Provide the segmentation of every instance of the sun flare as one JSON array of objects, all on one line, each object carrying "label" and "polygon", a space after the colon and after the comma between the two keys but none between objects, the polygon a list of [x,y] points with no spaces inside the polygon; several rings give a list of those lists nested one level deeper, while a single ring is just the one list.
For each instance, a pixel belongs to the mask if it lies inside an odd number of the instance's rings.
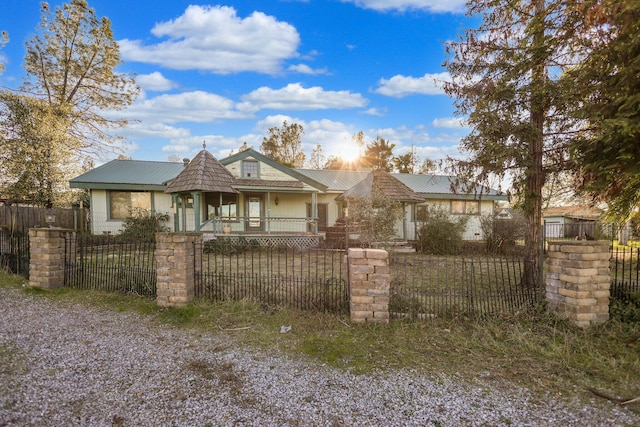
[{"label": "sun flare", "polygon": [[340,154],[340,158],[345,162],[346,162],[350,163],[355,161],[359,156],[359,152],[357,147],[353,146],[350,144],[344,144],[346,145],[342,147]]}]

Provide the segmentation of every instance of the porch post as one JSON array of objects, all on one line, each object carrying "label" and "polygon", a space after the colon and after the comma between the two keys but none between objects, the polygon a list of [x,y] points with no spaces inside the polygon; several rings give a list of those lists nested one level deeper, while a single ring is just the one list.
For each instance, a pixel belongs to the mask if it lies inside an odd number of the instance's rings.
[{"label": "porch post", "polygon": [[194,231],[199,233],[200,229],[200,223],[201,225],[200,218],[200,192],[196,191],[191,193],[192,196],[194,201]]},{"label": "porch post", "polygon": [[186,210],[187,200],[183,193],[182,195],[181,193],[180,198],[182,202],[182,207],[181,211],[182,219],[182,230],[175,230],[177,231],[181,231],[185,232],[186,230]]},{"label": "porch post", "polygon": [[270,229],[271,223],[270,218],[271,220],[271,192],[267,190],[267,201],[266,226],[266,230],[269,235],[270,233]]},{"label": "porch post", "polygon": [[314,233],[317,234],[318,232],[318,223],[317,218],[318,220],[317,200],[317,193],[313,191],[312,196],[312,216],[317,220],[315,221],[314,222]]},{"label": "porch post", "polygon": [[179,197],[177,193],[173,193],[175,194],[172,194],[172,198],[174,209],[173,207],[174,216],[173,214],[174,224],[174,232],[178,232],[179,230],[179,223],[180,225],[178,206],[178,201]]}]

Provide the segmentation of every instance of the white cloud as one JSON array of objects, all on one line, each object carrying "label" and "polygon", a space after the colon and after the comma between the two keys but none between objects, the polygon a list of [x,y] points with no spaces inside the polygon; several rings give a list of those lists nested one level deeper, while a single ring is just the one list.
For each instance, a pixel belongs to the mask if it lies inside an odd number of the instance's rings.
[{"label": "white cloud", "polygon": [[397,75],[389,79],[379,79],[379,86],[374,92],[384,95],[399,98],[411,95],[419,94],[426,95],[441,95],[445,94],[442,85],[443,82],[452,80],[450,76],[447,72],[433,74],[426,74],[420,78]]},{"label": "white cloud", "polygon": [[432,126],[436,128],[449,128],[447,129],[466,128],[466,123],[463,118],[449,117],[446,118],[437,118],[432,121]]},{"label": "white cloud", "polygon": [[217,95],[201,91],[196,91],[177,94],[166,94],[136,102],[126,110],[127,117],[133,120],[147,121],[155,123],[175,123],[182,122],[201,123],[212,122],[222,119],[235,119],[248,117],[248,115],[235,110],[233,101]]},{"label": "white cloud", "polygon": [[142,89],[149,91],[165,91],[170,90],[178,86],[176,83],[166,78],[159,72],[154,72],[149,74],[141,74],[136,77],[136,82],[140,85]]},{"label": "white cloud", "polygon": [[370,108],[365,111],[362,113],[368,115],[381,117],[385,115],[386,113],[386,109],[372,108]]},{"label": "white cloud", "polygon": [[132,138],[144,138],[148,137],[159,138],[171,138],[186,137],[190,135],[190,130],[182,127],[175,127],[162,123],[134,122],[136,123],[129,123],[125,129],[121,132],[126,136]]},{"label": "white cloud", "polygon": [[464,13],[466,0],[341,0],[344,2],[353,3],[358,7],[380,11],[398,11],[403,12],[409,10],[423,10],[431,12],[447,12]]},{"label": "white cloud", "polygon": [[226,74],[247,71],[274,74],[282,71],[282,61],[297,56],[296,50],[300,42],[300,37],[295,27],[285,22],[280,22],[276,18],[257,11],[245,18],[238,17],[234,8],[225,6],[205,6],[189,5],[182,16],[172,20],[156,24],[150,32],[157,37],[167,39],[158,43],[145,45],[143,41],[125,39],[119,41],[121,54],[124,60],[156,64],[167,68],[183,70],[194,69]]},{"label": "white cloud", "polygon": [[203,141],[206,142],[206,149],[214,155],[218,159],[226,157],[233,151],[237,151],[240,146],[245,142],[250,146],[259,151],[262,140],[262,135],[250,134],[237,137],[228,137],[220,135],[210,135],[202,135],[171,139],[169,144],[163,146],[162,151],[169,154],[178,155],[183,158],[193,158],[202,148]]},{"label": "white cloud", "polygon": [[266,87],[262,87],[248,94],[242,96],[243,103],[237,107],[242,111],[256,111],[260,109],[295,110],[340,109],[356,108],[365,106],[369,101],[361,95],[347,91],[326,91],[320,87],[303,88],[300,83],[292,83],[281,89],[273,89]]},{"label": "white cloud", "polygon": [[313,69],[305,64],[299,64],[295,65],[288,66],[288,70],[294,72],[311,75],[326,75],[330,74],[326,68],[318,69]]}]

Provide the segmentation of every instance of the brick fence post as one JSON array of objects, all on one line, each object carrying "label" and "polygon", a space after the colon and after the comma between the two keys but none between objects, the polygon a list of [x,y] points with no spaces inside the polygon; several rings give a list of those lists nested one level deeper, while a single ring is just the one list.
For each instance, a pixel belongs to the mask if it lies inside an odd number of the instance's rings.
[{"label": "brick fence post", "polygon": [[350,317],[353,322],[389,323],[390,276],[388,254],[385,250],[377,249],[365,249],[349,248],[347,255],[350,297]]},{"label": "brick fence post", "polygon": [[546,287],[546,299],[550,309],[577,326],[583,327],[606,322],[609,318],[610,277],[609,264],[609,246],[608,242],[586,241],[560,241],[549,243],[548,249]]},{"label": "brick fence post", "polygon": [[156,255],[157,277],[157,305],[164,307],[184,307],[194,300],[195,293],[195,272],[197,255],[197,251],[201,249],[202,233],[156,233]]},{"label": "brick fence post", "polygon": [[30,260],[29,263],[29,281],[32,286],[50,290],[64,287],[65,240],[71,238],[75,238],[75,232],[71,230],[56,228],[31,228],[29,232]]}]

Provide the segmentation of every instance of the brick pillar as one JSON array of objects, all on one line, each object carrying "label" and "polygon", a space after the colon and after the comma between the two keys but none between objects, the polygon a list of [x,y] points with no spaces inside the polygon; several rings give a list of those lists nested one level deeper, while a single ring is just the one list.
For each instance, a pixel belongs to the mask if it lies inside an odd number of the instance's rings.
[{"label": "brick pillar", "polygon": [[64,286],[65,241],[65,238],[75,238],[75,232],[67,229],[51,228],[33,228],[29,230],[30,253],[29,272],[29,281],[32,286],[39,287],[45,289],[56,289]]},{"label": "brick pillar", "polygon": [[193,301],[195,292],[195,279],[194,268],[196,257],[196,252],[201,249],[202,237],[201,233],[156,233],[157,293],[157,305],[165,307],[184,307]]},{"label": "brick pillar", "polygon": [[546,287],[546,299],[550,309],[554,311],[561,317],[566,318],[577,326],[583,327],[606,322],[609,318],[610,277],[609,266],[609,246],[608,242],[582,241],[560,241],[549,243],[548,249]]},{"label": "brick pillar", "polygon": [[350,316],[352,321],[359,322],[389,323],[390,274],[388,260],[388,254],[385,250],[375,249],[365,249],[349,248],[347,255],[350,296]]}]

